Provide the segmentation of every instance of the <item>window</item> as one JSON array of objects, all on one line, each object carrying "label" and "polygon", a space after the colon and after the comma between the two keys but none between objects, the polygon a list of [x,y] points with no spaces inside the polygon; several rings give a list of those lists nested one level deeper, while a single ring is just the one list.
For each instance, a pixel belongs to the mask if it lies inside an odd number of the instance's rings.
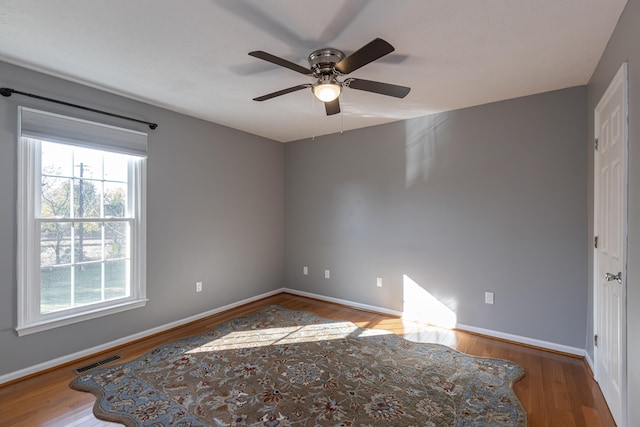
[{"label": "window", "polygon": [[146,134],[46,112],[19,107],[20,125],[18,159],[18,318],[17,334],[23,335],[142,306],[146,303],[145,282],[146,265],[145,246]]}]

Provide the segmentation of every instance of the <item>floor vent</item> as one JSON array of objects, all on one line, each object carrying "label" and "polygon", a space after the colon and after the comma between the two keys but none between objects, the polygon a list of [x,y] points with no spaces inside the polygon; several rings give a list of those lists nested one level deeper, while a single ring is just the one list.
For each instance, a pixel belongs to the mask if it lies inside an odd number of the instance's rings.
[{"label": "floor vent", "polygon": [[75,374],[80,374],[87,371],[95,368],[112,362],[118,360],[122,358],[123,357],[119,355],[116,355],[109,357],[100,361],[95,362],[91,364],[75,369],[74,370]]}]

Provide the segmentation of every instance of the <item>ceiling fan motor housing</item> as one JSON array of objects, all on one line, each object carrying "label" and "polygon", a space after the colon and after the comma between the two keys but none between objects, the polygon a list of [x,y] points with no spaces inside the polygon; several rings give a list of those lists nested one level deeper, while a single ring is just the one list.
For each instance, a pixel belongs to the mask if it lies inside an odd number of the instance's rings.
[{"label": "ceiling fan motor housing", "polygon": [[332,48],[322,48],[324,49],[319,49],[311,53],[308,58],[311,69],[316,77],[329,74],[338,74],[337,70],[335,70],[335,65],[345,58],[345,54],[340,50]]}]

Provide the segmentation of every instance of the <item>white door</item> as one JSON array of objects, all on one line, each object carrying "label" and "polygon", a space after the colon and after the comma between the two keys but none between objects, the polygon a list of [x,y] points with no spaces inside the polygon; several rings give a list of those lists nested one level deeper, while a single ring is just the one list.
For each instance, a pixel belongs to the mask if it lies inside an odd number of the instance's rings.
[{"label": "white door", "polygon": [[595,333],[596,337],[595,358],[596,378],[617,424],[621,426],[626,425],[626,388],[625,384],[626,368],[626,317],[625,306],[627,173],[627,67],[624,63],[595,109],[595,125],[596,147],[594,159],[595,192],[594,225],[597,242],[594,246]]}]

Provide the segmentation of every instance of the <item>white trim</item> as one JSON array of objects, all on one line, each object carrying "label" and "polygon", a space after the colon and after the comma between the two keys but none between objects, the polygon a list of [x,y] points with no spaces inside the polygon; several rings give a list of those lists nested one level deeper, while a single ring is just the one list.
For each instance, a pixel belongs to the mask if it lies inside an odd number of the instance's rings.
[{"label": "white trim", "polygon": [[586,350],[551,342],[502,332],[481,328],[471,326],[463,324],[456,324],[456,329],[475,333],[487,336],[506,340],[518,343],[532,346],[548,350],[556,351],[583,357],[586,355]]},{"label": "white trim", "polygon": [[[402,317],[402,312],[394,310],[316,294],[284,287],[252,297],[176,321],[150,329],[97,346],[67,355],[0,376],[0,385],[5,383],[99,353],[159,333],[238,307],[256,301],[285,292],[292,294],[335,303],[388,315]],[[532,345],[544,349],[553,350],[584,357],[593,370],[593,363],[584,349],[577,348],[535,339],[470,326],[457,323],[457,329],[473,332],[489,336],[508,340],[517,343]]]},{"label": "white trim", "polygon": [[[491,337],[503,339],[517,343],[534,346],[544,349],[551,350],[584,357],[586,354],[585,350],[579,348],[537,339],[480,328],[457,323],[456,329],[464,331],[473,332]],[[364,304],[342,299],[335,298],[288,288],[283,288],[282,291],[293,294],[335,303],[366,310],[400,317],[404,317],[403,312],[395,310]]]},{"label": "white trim", "polygon": [[[28,113],[33,115],[31,125],[36,126],[39,120],[33,118],[39,116],[56,119],[50,124],[53,128],[58,121],[64,122],[57,128],[60,132],[64,131],[67,117],[18,106],[18,141],[17,164],[18,173],[17,220],[17,254],[16,258],[17,272],[17,324],[15,328],[18,337],[94,318],[144,306],[146,302],[146,165],[146,156],[129,157],[128,167],[128,196],[127,217],[133,216],[129,229],[128,243],[130,244],[127,286],[129,296],[81,306],[72,303],[70,308],[47,313],[41,313],[40,275],[40,248],[39,223],[44,220],[39,213],[41,161],[41,140],[24,137],[24,126],[29,124]],[[68,118],[70,123],[76,122],[99,129],[137,135],[144,140],[144,148],[146,153],[146,134],[91,122]],[[127,218],[110,219],[98,218],[90,218],[94,221],[112,221],[127,220]],[[83,218],[65,218],[70,223]],[[113,135],[108,134],[102,136],[107,139]],[[70,134],[74,134],[74,129],[69,129]],[[85,147],[93,147],[89,142]]]},{"label": "white trim", "polygon": [[21,138],[21,121],[18,117],[17,166],[17,204],[16,208],[17,220],[17,254],[16,258],[17,276],[17,325],[25,325],[33,316],[33,300],[30,287],[22,284],[30,283],[34,280],[31,276],[34,270],[30,267],[33,252],[31,248],[35,233],[32,226],[34,217],[34,209],[30,208],[35,196],[32,192],[39,187],[34,184],[35,178],[30,171],[40,165],[35,165],[34,144],[27,143],[25,139]]},{"label": "white trim", "polygon": [[68,316],[55,318],[54,319],[31,323],[22,327],[16,327],[15,329],[19,336],[23,336],[51,329],[76,323],[96,318],[121,312],[132,309],[143,307],[146,305],[147,299],[129,301],[116,305],[111,304],[105,307],[89,310],[83,310],[81,314],[72,314]]},{"label": "white trim", "polygon": [[282,291],[296,295],[317,299],[324,301],[331,302],[351,307],[375,312],[395,316],[402,317],[402,312],[395,310],[381,307],[358,303],[352,301],[335,298],[298,290],[287,288],[283,288]]},{"label": "white trim", "polygon": [[[596,371],[593,370],[595,369],[595,365],[588,352],[585,351],[585,355],[584,357],[586,361],[586,362],[591,370],[592,373]],[[595,376],[594,379],[595,381]]]},{"label": "white trim", "polygon": [[0,384],[2,384],[30,375],[99,353],[159,333],[223,312],[243,305],[252,302],[282,293],[284,289],[279,289],[268,292],[214,309],[163,325],[134,334],[106,343],[70,354],[62,356],[52,360],[38,364],[12,372],[0,376]]}]

